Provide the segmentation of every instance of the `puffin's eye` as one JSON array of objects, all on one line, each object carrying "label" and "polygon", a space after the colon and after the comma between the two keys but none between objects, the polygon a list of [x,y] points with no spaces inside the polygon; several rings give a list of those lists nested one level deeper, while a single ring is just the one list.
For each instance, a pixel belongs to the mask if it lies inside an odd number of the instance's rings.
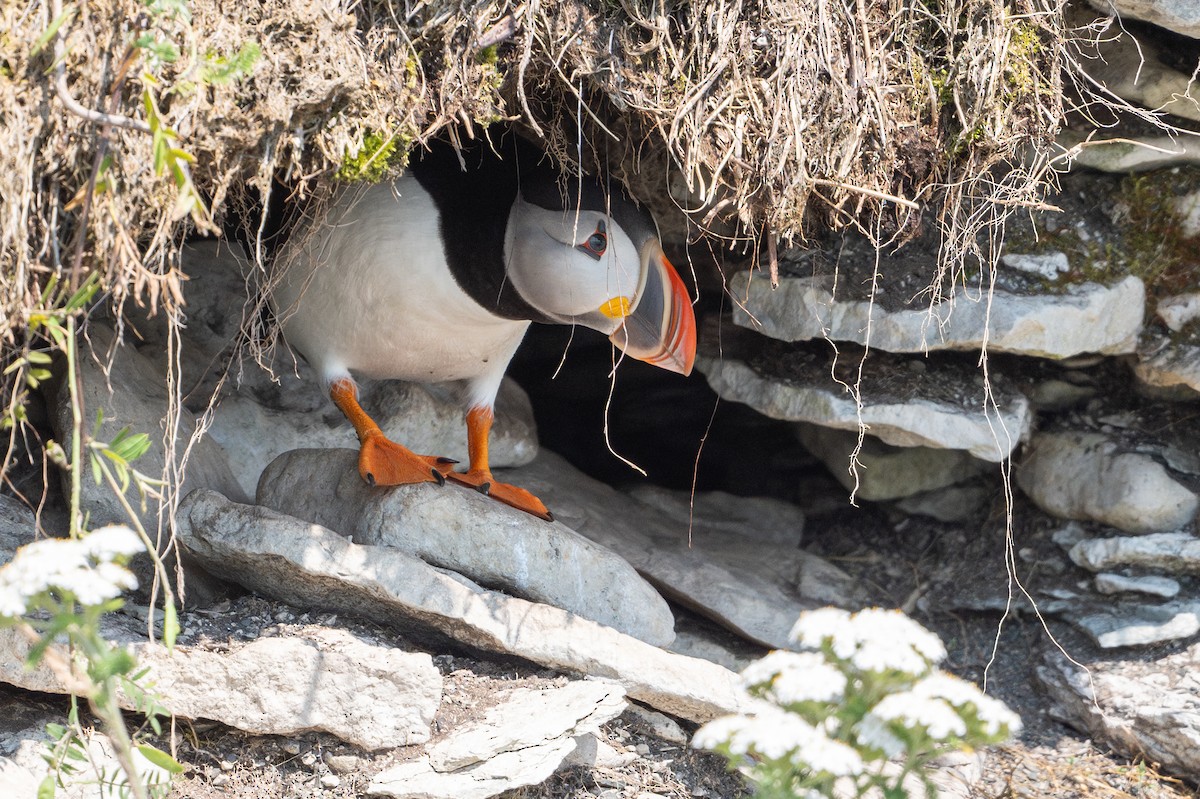
[{"label": "puffin's eye", "polygon": [[576,248],[598,261],[607,249],[607,239],[605,223],[602,221],[597,224],[595,232],[584,242],[576,246]]}]

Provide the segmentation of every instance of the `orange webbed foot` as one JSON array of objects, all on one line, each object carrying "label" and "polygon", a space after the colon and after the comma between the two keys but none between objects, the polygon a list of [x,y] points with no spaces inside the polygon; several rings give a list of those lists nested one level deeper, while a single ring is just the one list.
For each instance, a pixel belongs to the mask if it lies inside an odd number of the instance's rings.
[{"label": "orange webbed foot", "polygon": [[450,472],[445,476],[455,483],[473,488],[477,491],[512,507],[551,522],[555,519],[553,515],[539,499],[528,491],[517,486],[496,481],[490,471],[472,470],[464,473]]},{"label": "orange webbed foot", "polygon": [[358,466],[359,472],[364,481],[373,486],[391,486],[430,482],[444,485],[446,476],[457,461],[441,457],[419,455],[381,435],[373,435],[366,438],[361,445]]}]

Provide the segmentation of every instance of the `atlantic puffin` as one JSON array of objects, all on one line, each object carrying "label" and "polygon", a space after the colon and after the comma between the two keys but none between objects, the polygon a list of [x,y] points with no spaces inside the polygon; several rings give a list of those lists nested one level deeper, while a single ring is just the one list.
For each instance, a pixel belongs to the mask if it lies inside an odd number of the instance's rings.
[{"label": "atlantic puffin", "polygon": [[[489,468],[488,447],[495,398],[507,367],[531,322],[586,326],[604,334],[627,355],[687,376],[693,367],[697,330],[688,289],[663,253],[654,218],[613,181],[563,173],[551,166],[542,151],[509,130],[460,146],[439,142],[413,154],[402,177],[374,185],[346,187],[333,199],[321,223],[297,233],[281,252],[272,301],[286,341],[303,355],[325,384],[332,400],[353,425],[360,442],[358,472],[370,486],[453,481],[544,519],[553,519],[545,505],[529,491],[495,480]],[[454,460],[415,453],[387,439],[358,402],[354,376],[424,382],[464,381],[469,462],[466,472],[454,472]]]}]

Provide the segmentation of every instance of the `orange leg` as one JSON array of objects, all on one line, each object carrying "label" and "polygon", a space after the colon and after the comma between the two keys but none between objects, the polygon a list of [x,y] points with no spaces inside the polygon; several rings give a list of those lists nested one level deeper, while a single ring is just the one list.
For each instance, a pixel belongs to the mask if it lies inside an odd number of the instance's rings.
[{"label": "orange leg", "polygon": [[450,459],[418,455],[406,448],[387,439],[378,426],[358,404],[355,384],[347,378],[333,381],[330,387],[331,399],[353,425],[360,442],[359,473],[369,485],[390,486],[426,482],[444,483],[446,474],[456,461]]},{"label": "orange leg", "polygon": [[465,473],[450,472],[446,476],[455,482],[474,488],[478,491],[513,507],[549,521],[554,517],[539,499],[524,489],[508,484],[497,482],[492,475],[489,465],[488,443],[494,416],[492,409],[482,406],[470,408],[466,416],[468,436],[469,468]]}]

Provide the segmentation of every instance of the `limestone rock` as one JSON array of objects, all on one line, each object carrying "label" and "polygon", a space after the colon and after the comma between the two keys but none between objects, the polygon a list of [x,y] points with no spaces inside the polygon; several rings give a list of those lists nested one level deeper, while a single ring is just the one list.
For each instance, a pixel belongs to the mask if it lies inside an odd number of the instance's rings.
[{"label": "limestone rock", "polygon": [[1058,359],[1089,352],[1112,354],[1134,352],[1143,320],[1144,285],[1133,275],[1110,287],[1092,283],[1068,287],[1062,293],[1027,295],[997,290],[990,296],[961,288],[940,304],[892,311],[867,301],[848,301],[835,298],[828,277],[781,278],[778,289],[744,271],[731,278],[730,292],[743,301],[734,305],[734,322],[786,342],[828,337],[836,341],[851,341],[895,353],[922,353],[935,350],[979,350],[986,338],[988,351],[1017,353]]},{"label": "limestone rock", "polygon": [[713,664],[672,654],[563,610],[488,591],[392,548],[358,545],[323,527],[258,506],[240,505],[210,491],[197,491],[184,500],[179,511],[179,540],[201,561],[256,592],[300,605],[325,607],[431,635],[440,634],[481,649],[515,656],[556,669],[615,680],[633,697],[667,713],[700,722],[734,710],[743,703],[736,674]]},{"label": "limestone rock", "polygon": [[1037,677],[1057,705],[1051,711],[1058,717],[1125,755],[1155,763],[1165,772],[1194,780],[1200,777],[1200,675],[1200,645],[1194,645],[1185,651],[1156,660],[1145,661],[1140,659],[1087,663],[1087,671],[1070,662],[1052,647],[1048,647],[1036,672]]},{"label": "limestone rock", "polygon": [[562,687],[545,689],[516,688],[495,707],[487,711],[483,719],[455,730],[447,737],[427,747],[430,765],[438,772],[458,771],[486,761],[499,754],[516,751],[594,732],[603,724],[620,715],[625,709],[624,691],[618,686],[602,682],[574,681]]},{"label": "limestone rock", "polygon": [[1043,254],[1031,254],[1009,253],[1002,255],[1000,261],[1006,267],[1036,275],[1048,280],[1056,279],[1059,275],[1068,271],[1070,266],[1066,254],[1056,251]]},{"label": "limestone rock", "polygon": [[1103,594],[1132,593],[1138,593],[1167,598],[1172,598],[1179,593],[1181,586],[1177,580],[1165,576],[1149,575],[1132,577],[1111,573],[1100,573],[1095,576],[1094,585],[1097,591]]},{"label": "limestone rock", "polygon": [[259,485],[258,502],[263,506],[339,531],[361,545],[393,547],[439,567],[456,571],[483,585],[567,610],[660,647],[674,638],[674,618],[666,602],[624,559],[561,524],[549,523],[458,486],[413,485],[388,488],[367,487],[357,472],[356,450],[296,450],[281,456],[268,467]]},{"label": "limestone rock", "polygon": [[35,514],[22,503],[14,498],[0,494],[0,566],[8,564],[17,548],[36,540]]},{"label": "limestone rock", "polygon": [[1008,456],[1030,430],[1032,415],[1029,400],[1016,393],[992,386],[1000,409],[999,416],[983,413],[983,388],[961,379],[960,375],[938,375],[941,398],[928,399],[906,392],[904,397],[874,393],[864,386],[861,410],[844,388],[832,383],[827,368],[814,366],[786,381],[762,375],[745,363],[728,357],[718,359],[698,355],[696,364],[713,388],[722,398],[744,403],[773,418],[804,422],[856,432],[863,423],[869,432],[886,443],[902,447],[920,446],[964,450],[977,458],[995,463]]},{"label": "limestone rock", "polygon": [[[1114,26],[1079,44],[1080,63],[1102,88],[1129,102],[1194,121],[1200,120],[1200,106],[1190,93],[1191,77],[1166,65],[1160,58],[1159,48],[1144,36],[1137,39],[1130,33]],[[1069,24],[1090,24],[1096,16],[1080,7],[1063,15]],[[1129,0],[1128,8],[1139,7],[1147,10],[1153,5],[1165,6],[1173,0]],[[1175,7],[1192,9],[1188,16],[1194,18],[1195,5],[1187,0],[1174,0]],[[1187,27],[1189,22],[1179,19],[1176,24]]]},{"label": "limestone rock", "polygon": [[803,444],[823,462],[838,481],[848,490],[855,490],[859,498],[871,501],[892,500],[946,487],[971,478],[988,468],[988,464],[961,450],[936,449],[925,447],[893,447],[870,435],[864,437],[863,444],[856,457],[859,463],[857,487],[850,471],[850,457],[858,443],[858,432],[803,424],[797,424],[797,434]]},{"label": "limestone rock", "polygon": [[[279,455],[292,449],[357,447],[357,440],[352,426],[325,396],[318,397],[318,407],[312,410],[274,407],[247,389],[222,399],[209,432],[213,439],[226,450],[243,489],[252,497],[263,470]],[[395,381],[361,381],[361,404],[389,437],[416,452],[467,461],[466,434],[462,403],[445,387]],[[490,440],[489,452],[493,467],[517,466],[531,461],[537,454],[536,427],[528,397],[516,383],[506,378],[497,397],[496,417]],[[312,388],[320,382],[306,366],[303,371]],[[288,385],[299,382],[289,377]]]},{"label": "limestone rock", "polygon": [[414,799],[489,799],[511,789],[538,784],[550,777],[576,748],[574,739],[566,739],[529,747],[519,751],[502,753],[473,768],[444,773],[436,771],[425,756],[389,769],[376,776],[368,786],[366,795]]},{"label": "limestone rock", "polygon": [[1200,391],[1200,346],[1188,343],[1166,344],[1152,355],[1140,356],[1134,367],[1134,373],[1140,381],[1150,386],[1167,388],[1180,387],[1187,389],[1191,399]]},{"label": "limestone rock", "polygon": [[1193,137],[1146,136],[1140,137],[1125,137],[1109,140],[1098,138],[1088,139],[1084,134],[1065,128],[1059,135],[1055,146],[1062,152],[1054,154],[1069,157],[1068,165],[1085,167],[1111,173],[1141,172],[1181,165],[1200,163],[1200,142]]},{"label": "limestone rock", "polygon": [[1174,573],[1200,573],[1200,540],[1190,534],[1182,532],[1174,532],[1131,537],[1120,537],[1085,539],[1072,545],[1069,550],[1070,558],[1079,566],[1097,572],[1123,566],[1130,566]]},{"label": "limestone rock", "polygon": [[1084,432],[1040,433],[1033,440],[1030,453],[1016,469],[1017,484],[1044,511],[1059,518],[1097,521],[1128,532],[1149,533],[1176,530],[1189,523],[1196,514],[1200,498],[1172,478],[1165,468],[1147,455],[1119,451],[1116,443],[1101,434]]},{"label": "limestone rock", "polygon": [[1122,17],[1142,20],[1193,38],[1200,38],[1200,7],[1192,0],[1089,0],[1090,4],[1102,14],[1110,14],[1114,11]]},{"label": "limestone rock", "polygon": [[594,735],[600,725],[618,716],[626,706],[621,688],[603,683],[577,681],[556,689],[515,689],[479,721],[451,732],[447,737],[427,747],[427,755],[377,774],[366,791],[370,796],[441,797],[448,799],[485,799],[523,786],[540,784],[571,757],[579,756],[576,750],[581,740],[590,739],[591,760],[600,757]]},{"label": "limestone rock", "polygon": [[[330,630],[315,638],[262,638],[221,653],[178,644],[172,652],[145,640],[144,631],[117,626],[114,621],[103,628],[106,637],[131,649],[141,667],[149,668],[148,683],[156,685],[163,708],[179,717],[212,719],[255,734],[288,734],[319,729],[369,750],[426,742],[430,735],[430,725],[441,699],[441,677],[428,654],[402,652],[362,642],[348,634]],[[31,690],[59,693],[67,692],[47,667],[28,672],[22,667],[30,644],[12,629],[0,631],[0,680]],[[137,704],[124,697],[121,704],[131,710]]]},{"label": "limestone rock", "polygon": [[1099,647],[1106,648],[1141,646],[1191,637],[1200,631],[1200,603],[1181,602],[1158,605],[1141,605],[1121,608],[1117,611],[1082,615],[1067,613],[1067,619],[1090,635]]},{"label": "limestone rock", "polygon": [[[1200,291],[1163,298],[1156,304],[1156,313],[1172,331],[1177,332],[1200,317]],[[1200,203],[1195,210],[1200,216]],[[1199,227],[1192,235],[1200,234]]]},{"label": "limestone rock", "polygon": [[[79,369],[86,433],[101,441],[110,440],[123,428],[128,427],[131,433],[147,433],[151,443],[150,449],[134,464],[138,470],[154,478],[160,477],[167,461],[163,445],[164,427],[167,423],[168,397],[165,375],[156,365],[129,346],[117,346],[110,371],[106,374],[100,364],[86,351],[81,354]],[[196,488],[210,488],[236,499],[245,498],[223,452],[210,438],[200,436],[186,456],[186,469],[181,491],[186,492]],[[107,485],[98,485],[89,477],[82,481],[82,505],[94,527],[110,523],[128,523],[127,515]],[[183,465],[188,438],[198,430],[197,418],[181,407],[177,424],[171,432],[176,441],[171,470],[177,470]],[[71,427],[71,408],[64,380],[53,419],[57,438],[67,450]],[[96,356],[102,360],[113,343],[114,333],[98,323],[87,328]],[[140,519],[147,530],[158,530],[158,507],[152,501]],[[94,426],[98,410],[104,412],[103,426],[97,435]]]},{"label": "limestone rock", "polygon": [[[582,474],[553,453],[543,452],[533,464],[510,472],[513,481],[533,491],[549,504],[559,521],[620,554],[670,599],[753,641],[779,648],[790,646],[788,634],[800,611],[829,604],[860,606],[865,599],[851,578],[836,567],[797,548],[804,518],[796,507],[772,499],[736,500],[743,508],[735,512],[729,495],[697,496],[693,507],[690,494],[646,488],[637,490],[642,502]],[[734,521],[749,511],[750,517]]]},{"label": "limestone rock", "polygon": [[953,486],[901,499],[895,504],[898,509],[907,514],[927,517],[946,523],[964,523],[975,517],[986,505],[988,498],[993,492],[989,487],[973,484],[964,486]]}]

